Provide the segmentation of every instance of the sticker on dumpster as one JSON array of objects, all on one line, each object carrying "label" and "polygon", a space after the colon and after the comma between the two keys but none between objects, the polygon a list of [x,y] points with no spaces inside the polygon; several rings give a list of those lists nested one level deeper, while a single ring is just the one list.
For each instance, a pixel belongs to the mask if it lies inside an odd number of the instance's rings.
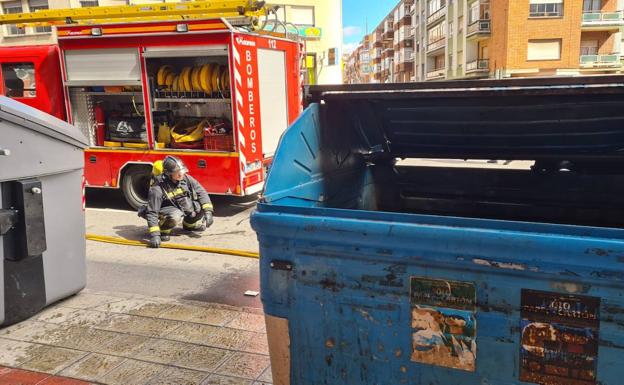
[{"label": "sticker on dumpster", "polygon": [[419,277],[411,277],[411,291],[410,295],[411,305],[412,349],[411,361],[469,371],[475,371],[476,353],[476,291],[474,283],[432,279]]},{"label": "sticker on dumpster", "polygon": [[553,385],[593,385],[597,383],[596,375],[598,352],[599,317],[600,299],[595,297],[571,295],[523,289],[521,293],[521,327],[520,380],[526,382]]}]

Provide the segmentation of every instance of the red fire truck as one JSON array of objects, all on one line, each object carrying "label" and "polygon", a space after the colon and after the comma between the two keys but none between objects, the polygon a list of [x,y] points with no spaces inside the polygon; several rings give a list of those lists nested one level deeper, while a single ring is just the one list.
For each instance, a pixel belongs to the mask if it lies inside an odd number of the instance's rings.
[{"label": "red fire truck", "polygon": [[224,19],[184,20],[60,26],[57,30],[58,46],[9,47],[0,49],[1,92],[74,124],[90,139],[91,147],[85,151],[85,177],[87,187],[121,188],[129,204],[136,208],[146,200],[152,163],[170,154],[180,157],[195,177],[213,194],[250,195],[262,190],[266,170],[281,134],[301,113],[300,44],[294,41],[235,29]]}]

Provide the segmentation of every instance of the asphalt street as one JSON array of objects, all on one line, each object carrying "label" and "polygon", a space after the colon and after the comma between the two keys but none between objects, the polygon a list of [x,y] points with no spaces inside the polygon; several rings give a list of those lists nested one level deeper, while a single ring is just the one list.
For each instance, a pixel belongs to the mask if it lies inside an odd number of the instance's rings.
[{"label": "asphalt street", "polygon": [[[189,299],[236,306],[261,307],[260,298],[243,295],[248,290],[259,291],[259,278],[258,261],[254,259],[197,252],[115,245],[87,240],[87,288],[96,291],[117,292],[180,299]],[[242,198],[214,196],[213,201],[215,208],[215,224],[202,234],[184,232],[181,228],[172,234],[172,243],[255,251],[259,250],[256,235],[250,226],[249,217],[255,205],[255,197]],[[125,202],[121,194],[114,190],[93,189],[87,191],[86,228],[87,233],[120,237],[132,240],[147,240],[147,225]]]}]

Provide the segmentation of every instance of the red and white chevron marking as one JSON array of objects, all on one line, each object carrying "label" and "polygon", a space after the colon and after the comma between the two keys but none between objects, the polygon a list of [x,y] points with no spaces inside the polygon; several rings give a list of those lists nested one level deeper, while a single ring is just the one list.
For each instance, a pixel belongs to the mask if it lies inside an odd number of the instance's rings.
[{"label": "red and white chevron marking", "polygon": [[245,186],[243,186],[245,175],[246,158],[244,153],[246,148],[245,137],[243,132],[245,127],[245,118],[243,114],[244,108],[244,98],[242,90],[243,86],[241,73],[240,69],[241,65],[241,56],[235,44],[232,44],[234,63],[233,69],[235,81],[234,84],[235,102],[236,108],[237,133],[239,148],[240,174],[241,192],[244,192]]}]

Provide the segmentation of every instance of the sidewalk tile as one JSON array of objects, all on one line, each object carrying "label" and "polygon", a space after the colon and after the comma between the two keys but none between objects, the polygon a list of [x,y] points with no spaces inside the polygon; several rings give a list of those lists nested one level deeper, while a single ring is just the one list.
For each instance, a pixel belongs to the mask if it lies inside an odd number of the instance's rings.
[{"label": "sidewalk tile", "polygon": [[150,380],[149,385],[200,385],[205,378],[210,374],[208,373],[199,371],[175,368],[169,368],[157,375],[157,377]]},{"label": "sidewalk tile", "polygon": [[65,322],[72,318],[73,315],[77,310],[73,308],[69,308],[58,306],[53,306],[53,307],[46,309],[40,313],[35,319],[39,321],[60,324]]},{"label": "sidewalk tile", "polygon": [[98,311],[90,310],[76,310],[76,312],[72,314],[72,318],[67,321],[68,324],[76,326],[93,327],[98,325],[104,322],[112,317],[112,315],[108,313]]},{"label": "sidewalk tile", "polygon": [[253,313],[240,312],[238,316],[225,326],[232,328],[239,329],[256,332],[265,332],[265,320],[264,315],[252,314]]},{"label": "sidewalk tile", "polygon": [[60,302],[60,306],[65,307],[80,309],[88,309],[103,305],[109,303],[120,301],[124,299],[119,297],[98,294],[84,293],[80,293],[76,295],[65,300]]},{"label": "sidewalk tile", "polygon": [[63,338],[58,341],[56,345],[67,348],[93,352],[96,351],[106,343],[119,336],[119,333],[108,331],[84,327],[75,326],[67,329]]},{"label": "sidewalk tile", "polygon": [[212,375],[206,380],[201,385],[250,385],[251,381],[247,379],[232,377],[216,375]]},{"label": "sidewalk tile", "polygon": [[133,357],[141,360],[165,364],[171,364],[186,360],[189,355],[188,352],[193,346],[193,345],[186,343],[167,340],[155,340],[145,345],[142,351],[139,352]]},{"label": "sidewalk tile", "polygon": [[151,339],[144,336],[137,336],[120,333],[116,333],[117,337],[114,338],[97,348],[97,352],[102,354],[122,356],[125,357],[131,357],[143,348]]},{"label": "sidewalk tile", "polygon": [[0,331],[0,337],[16,340],[31,342],[46,343],[54,342],[58,337],[57,332],[63,329],[58,325],[36,321],[28,320],[14,326],[5,330],[4,329]]},{"label": "sidewalk tile", "polygon": [[105,312],[126,314],[147,316],[151,317],[155,317],[164,311],[172,307],[174,305],[164,303],[156,302],[152,300],[143,299],[129,298],[117,302],[109,303],[93,308],[96,310]]},{"label": "sidewalk tile", "polygon": [[32,358],[29,356],[29,352],[33,350],[37,345],[31,343],[19,341],[14,341],[0,338],[0,365],[13,366],[13,367],[18,366]]},{"label": "sidewalk tile", "polygon": [[194,345],[188,352],[188,356],[186,358],[175,363],[178,366],[199,370],[213,372],[222,363],[229,358],[232,353],[229,351],[211,347]]},{"label": "sidewalk tile", "polygon": [[252,337],[253,333],[242,330],[225,328],[199,324],[182,324],[184,325],[165,337],[171,339],[199,344],[236,350],[241,348]]},{"label": "sidewalk tile", "polygon": [[96,381],[108,373],[124,361],[124,358],[93,353],[87,356],[76,363],[65,369],[59,375],[90,381]]},{"label": "sidewalk tile", "polygon": [[267,335],[263,333],[253,333],[252,337],[242,346],[240,350],[247,352],[268,355],[269,353],[268,342]]},{"label": "sidewalk tile", "polygon": [[70,378],[54,377],[48,377],[48,378],[41,382],[36,385],[91,385],[90,383],[75,379]]},{"label": "sidewalk tile", "polygon": [[109,385],[142,385],[150,383],[150,379],[154,377],[165,370],[166,366],[128,359],[115,368],[102,378],[100,381]]},{"label": "sidewalk tile", "polygon": [[273,382],[272,373],[271,367],[269,366],[264,372],[261,376],[258,377],[258,381],[264,382],[271,383]]},{"label": "sidewalk tile", "polygon": [[128,314],[141,316],[148,317],[154,317],[158,318],[160,314],[169,309],[173,306],[172,304],[162,303],[148,303],[138,308],[129,311]]},{"label": "sidewalk tile", "polygon": [[136,316],[126,315],[116,315],[99,324],[97,327],[103,329],[114,331],[146,336],[153,337],[163,336],[171,332],[179,327],[181,323],[177,321]]},{"label": "sidewalk tile", "polygon": [[237,316],[240,312],[213,307],[197,306],[182,304],[177,304],[160,314],[159,317],[160,318],[199,323],[218,326],[222,326],[229,322]]},{"label": "sidewalk tile", "polygon": [[86,352],[46,346],[41,346],[34,349],[30,352],[32,359],[26,362],[21,365],[22,368],[46,373],[55,374],[77,361],[86,355]]},{"label": "sidewalk tile", "polygon": [[250,340],[254,333],[242,330],[225,328],[219,328],[214,332],[207,336],[206,345],[235,350],[239,350]]},{"label": "sidewalk tile", "polygon": [[266,368],[270,365],[269,357],[261,355],[245,353],[235,352],[217,371],[218,374],[228,375],[242,378],[255,379],[263,373]]},{"label": "sidewalk tile", "polygon": [[39,383],[50,376],[47,374],[21,370],[13,370],[10,372],[0,377],[0,385],[35,385]]}]

